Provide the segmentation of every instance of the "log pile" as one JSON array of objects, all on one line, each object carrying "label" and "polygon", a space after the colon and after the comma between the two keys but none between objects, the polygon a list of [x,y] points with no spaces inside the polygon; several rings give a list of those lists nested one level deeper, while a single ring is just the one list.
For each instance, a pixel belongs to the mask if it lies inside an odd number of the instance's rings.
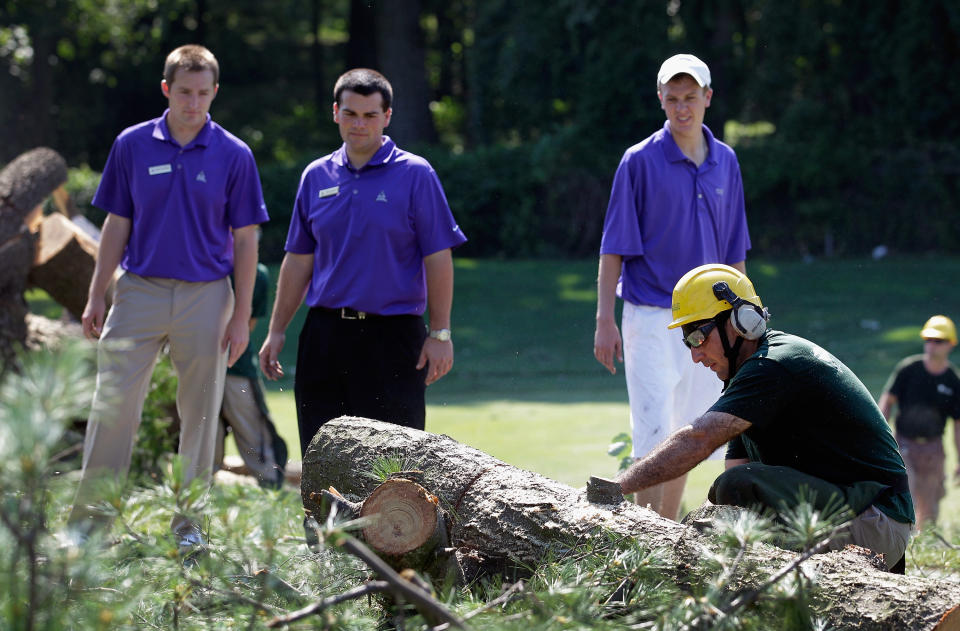
[{"label": "log pile", "polygon": [[[347,510],[362,509],[382,483],[369,476],[376,464],[388,460],[415,463],[423,493],[436,498],[436,504],[448,516],[446,545],[430,543],[436,553],[450,552],[462,580],[470,580],[480,573],[500,572],[515,575],[544,561],[550,551],[563,550],[606,531],[640,539],[648,546],[672,556],[677,582],[682,583],[713,543],[702,532],[703,519],[694,519],[690,526],[679,524],[604,492],[604,504],[587,502],[586,492],[512,466],[446,437],[367,419],[344,417],[326,423],[312,440],[304,458],[301,491],[305,511],[321,519],[324,515],[323,499],[333,486],[342,496]],[[866,551],[850,546],[845,550],[815,555],[801,565],[809,575],[816,575],[821,588],[816,606],[832,627],[876,630],[903,629],[947,631],[960,628],[960,583],[891,574],[878,568]],[[750,563],[760,567],[784,567],[796,559],[798,554],[767,545],[759,545],[749,551]],[[395,549],[380,555],[396,561],[399,553]],[[429,517],[420,517],[424,523],[420,531],[429,531]],[[375,548],[372,538],[366,542]]]}]

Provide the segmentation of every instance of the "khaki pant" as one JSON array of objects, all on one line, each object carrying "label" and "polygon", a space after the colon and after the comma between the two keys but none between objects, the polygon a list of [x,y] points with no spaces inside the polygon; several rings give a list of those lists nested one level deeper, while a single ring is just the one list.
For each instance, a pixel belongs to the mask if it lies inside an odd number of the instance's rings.
[{"label": "khaki pant", "polygon": [[[227,374],[221,413],[223,418],[231,427],[238,450],[245,464],[262,484],[282,483],[282,475],[274,452],[273,437],[268,425],[271,421],[264,413],[254,389],[260,386],[247,377]],[[218,425],[214,466],[218,467],[222,465],[225,434],[225,425],[221,421]]]},{"label": "khaki pant", "polygon": [[[169,343],[171,359],[178,378],[176,405],[181,421],[179,453],[183,458],[186,481],[196,478],[210,479],[225,375],[227,354],[219,349],[226,325],[233,311],[234,297],[228,278],[207,282],[189,282],[172,279],[143,277],[127,272],[117,280],[113,305],[107,317],[98,348],[98,366],[97,383],[85,436],[82,477],[69,522],[76,524],[90,516],[88,503],[96,500],[95,481],[105,475],[120,479],[128,473],[133,445],[140,422],[144,401],[158,354],[164,344]],[[191,526],[186,520],[175,516],[172,526],[177,533]]]},{"label": "khaki pant", "polygon": [[896,438],[908,475],[910,490],[915,506],[918,528],[928,523],[936,523],[939,512],[939,503],[945,495],[945,454],[942,437],[926,439],[909,439],[897,433]]},{"label": "khaki pant", "polygon": [[[843,502],[846,497],[844,489],[837,485],[788,467],[766,465],[759,463],[749,463],[727,469],[715,480],[708,493],[708,499],[715,504],[734,505],[761,511],[767,507],[776,511],[797,505],[801,488],[805,487],[816,494],[810,501],[817,510],[823,510],[831,503],[831,497]],[[892,568],[903,558],[910,536],[911,524],[896,521],[872,505],[851,507],[860,511],[831,543],[829,549],[841,549],[850,542],[883,555],[888,569]]]}]

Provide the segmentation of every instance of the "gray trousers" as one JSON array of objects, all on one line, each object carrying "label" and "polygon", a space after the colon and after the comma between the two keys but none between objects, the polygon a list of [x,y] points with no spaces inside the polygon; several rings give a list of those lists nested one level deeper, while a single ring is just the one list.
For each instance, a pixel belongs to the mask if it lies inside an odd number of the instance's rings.
[{"label": "gray trousers", "polygon": [[[797,495],[800,488],[804,485],[817,494],[813,502],[815,509],[822,510],[834,495],[843,502],[846,495],[841,487],[788,467],[766,465],[753,462],[728,469],[715,480],[708,493],[708,499],[715,504],[733,505],[754,509],[768,508],[777,511],[785,505],[792,506],[797,505]],[[867,548],[883,555],[888,569],[894,566],[904,555],[910,536],[911,524],[899,522],[889,517],[873,505],[869,505],[847,524],[842,533],[830,545],[831,550],[840,549],[850,543]]]}]

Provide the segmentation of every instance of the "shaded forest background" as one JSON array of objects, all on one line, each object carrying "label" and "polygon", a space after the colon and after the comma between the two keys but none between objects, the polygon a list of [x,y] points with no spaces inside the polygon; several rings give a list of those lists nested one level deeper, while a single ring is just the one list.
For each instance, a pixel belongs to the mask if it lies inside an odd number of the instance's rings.
[{"label": "shaded forest background", "polygon": [[75,168],[70,185],[87,202],[114,137],[123,127],[159,115],[165,104],[159,89],[164,54],[182,43],[198,42],[211,48],[221,62],[221,91],[211,109],[214,119],[249,143],[257,158],[272,221],[265,227],[261,258],[278,261],[300,172],[307,163],[341,144],[331,119],[332,83],[346,67],[365,66],[381,69],[395,85],[394,118],[388,132],[404,147],[427,156],[438,171],[458,220],[471,240],[459,254],[496,257],[589,256],[596,254],[612,175],[624,150],[659,127],[664,119],[655,95],[655,73],[662,59],[677,52],[693,52],[711,65],[715,94],[705,122],[740,155],[755,255],[858,255],[882,244],[898,252],[948,252],[960,241],[958,166],[960,75],[952,69],[960,55],[960,3],[949,0],[868,1],[864,0],[629,0],[276,0],[0,0],[0,164],[39,144],[54,147]]}]

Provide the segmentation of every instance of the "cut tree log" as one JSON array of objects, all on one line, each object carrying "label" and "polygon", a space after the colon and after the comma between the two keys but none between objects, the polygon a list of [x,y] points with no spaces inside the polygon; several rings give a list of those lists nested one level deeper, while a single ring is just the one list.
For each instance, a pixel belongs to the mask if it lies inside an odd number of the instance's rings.
[{"label": "cut tree log", "polygon": [[370,522],[363,530],[363,539],[373,549],[395,570],[414,568],[433,576],[445,574],[448,556],[444,554],[447,547],[447,529],[445,512],[440,508],[438,498],[412,480],[399,477],[387,480],[373,490],[363,503],[358,515]]},{"label": "cut tree log", "polygon": [[0,373],[14,362],[17,347],[25,343],[27,330],[25,322],[27,307],[23,297],[28,273],[34,258],[34,237],[25,224],[30,214],[59,186],[67,180],[67,166],[62,157],[52,149],[38,148],[22,154],[0,171],[0,363]]},{"label": "cut tree log", "polygon": [[[368,419],[342,417],[326,423],[311,441],[304,458],[301,491],[305,511],[322,519],[321,497],[331,485],[353,503],[367,499],[379,483],[368,475],[378,461],[389,459],[415,463],[423,471],[421,484],[449,514],[449,543],[462,565],[472,558],[478,571],[520,573],[543,562],[551,551],[562,551],[607,532],[639,539],[647,546],[671,557],[678,584],[684,584],[713,543],[703,532],[703,520],[694,520],[693,526],[679,524],[607,493],[609,503],[589,503],[585,492],[507,464],[450,438]],[[878,569],[864,549],[849,546],[841,551],[819,554],[803,562],[802,567],[820,586],[815,602],[819,615],[835,628],[883,631],[897,629],[949,631],[960,629],[960,583],[892,574]],[[798,554],[760,543],[747,553],[743,566],[776,568],[788,565]]]},{"label": "cut tree log", "polygon": [[[93,275],[98,247],[97,243],[67,217],[57,212],[45,217],[40,224],[38,246],[33,268],[29,272],[28,281],[34,285],[45,290],[55,301],[69,311],[79,321],[86,304],[89,284]],[[112,292],[108,291],[108,307]]]}]

